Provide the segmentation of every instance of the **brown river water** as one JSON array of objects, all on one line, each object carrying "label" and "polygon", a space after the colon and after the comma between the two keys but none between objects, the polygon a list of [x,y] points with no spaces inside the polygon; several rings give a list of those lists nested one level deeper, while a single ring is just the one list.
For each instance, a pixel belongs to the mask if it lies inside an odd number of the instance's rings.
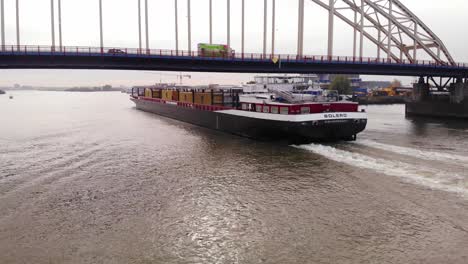
[{"label": "brown river water", "polygon": [[194,126],[136,110],[125,94],[117,93],[28,92],[13,92],[14,100],[0,95],[0,263],[246,263],[468,263],[468,122],[406,119],[403,105],[365,107],[369,113],[369,126],[356,142],[291,146],[255,141]]}]

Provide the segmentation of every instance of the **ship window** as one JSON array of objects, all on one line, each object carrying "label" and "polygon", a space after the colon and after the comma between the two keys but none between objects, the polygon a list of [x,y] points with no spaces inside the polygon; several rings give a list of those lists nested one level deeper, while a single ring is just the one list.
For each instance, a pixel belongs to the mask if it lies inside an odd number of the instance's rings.
[{"label": "ship window", "polygon": [[255,109],[256,107],[256,112],[262,112],[262,106],[260,105],[256,105]]},{"label": "ship window", "polygon": [[248,110],[249,109],[249,105],[247,104],[242,104],[242,110]]},{"label": "ship window", "polygon": [[278,114],[279,112],[279,108],[276,106],[271,106],[271,113]]},{"label": "ship window", "polygon": [[309,114],[310,112],[310,107],[303,106],[302,108],[301,106],[301,114]]},{"label": "ship window", "polygon": [[264,105],[263,108],[263,112],[265,113],[269,113],[269,106]]},{"label": "ship window", "polygon": [[287,107],[280,107],[280,114],[287,115],[289,114],[289,108]]}]

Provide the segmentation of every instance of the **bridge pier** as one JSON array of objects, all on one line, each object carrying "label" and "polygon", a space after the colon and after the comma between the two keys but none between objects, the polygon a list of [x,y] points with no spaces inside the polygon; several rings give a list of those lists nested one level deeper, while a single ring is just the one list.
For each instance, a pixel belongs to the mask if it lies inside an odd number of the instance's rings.
[{"label": "bridge pier", "polygon": [[458,78],[456,82],[451,84],[450,89],[450,102],[452,103],[459,104],[466,100],[468,101],[468,84],[465,80],[465,84],[462,79]]},{"label": "bridge pier", "polygon": [[462,78],[457,78],[455,82],[451,83],[448,88],[449,92],[449,96],[437,94],[430,95],[429,88],[430,88],[429,83],[424,82],[424,78],[420,78],[419,82],[413,86],[413,101],[406,103],[406,116],[419,116],[445,118],[457,118],[468,119],[468,83],[466,79],[464,82]]},{"label": "bridge pier", "polygon": [[430,85],[424,79],[424,77],[420,77],[418,83],[415,83],[413,86],[413,101],[417,102],[421,102],[427,100],[429,97],[430,92],[429,91]]}]

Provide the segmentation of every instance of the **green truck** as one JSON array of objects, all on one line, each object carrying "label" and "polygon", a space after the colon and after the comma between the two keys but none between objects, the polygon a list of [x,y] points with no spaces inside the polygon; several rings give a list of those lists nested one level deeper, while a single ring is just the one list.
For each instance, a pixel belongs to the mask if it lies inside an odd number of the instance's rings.
[{"label": "green truck", "polygon": [[202,43],[198,44],[198,52],[199,56],[204,57],[234,57],[235,53],[228,45],[218,44],[213,44]]}]

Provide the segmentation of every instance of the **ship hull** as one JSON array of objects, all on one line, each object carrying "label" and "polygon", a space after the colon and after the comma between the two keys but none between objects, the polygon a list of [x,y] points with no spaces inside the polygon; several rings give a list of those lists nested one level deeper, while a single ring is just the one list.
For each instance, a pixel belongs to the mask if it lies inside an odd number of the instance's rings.
[{"label": "ship hull", "polygon": [[[137,109],[200,126],[258,140],[271,141],[286,141],[289,143],[299,143],[325,141],[354,140],[357,134],[361,132],[365,129],[367,122],[367,118],[364,118],[365,114],[359,113],[340,114],[343,115],[351,115],[355,118],[340,119],[330,114],[324,116],[330,116],[330,120],[322,118],[303,120],[277,120],[265,119],[260,116],[262,113],[252,113],[239,110],[209,111],[183,107],[177,105],[177,103],[165,103],[157,102],[141,99],[132,98],[131,100],[135,103]],[[279,115],[274,115],[281,119],[285,119],[285,116]]]}]

